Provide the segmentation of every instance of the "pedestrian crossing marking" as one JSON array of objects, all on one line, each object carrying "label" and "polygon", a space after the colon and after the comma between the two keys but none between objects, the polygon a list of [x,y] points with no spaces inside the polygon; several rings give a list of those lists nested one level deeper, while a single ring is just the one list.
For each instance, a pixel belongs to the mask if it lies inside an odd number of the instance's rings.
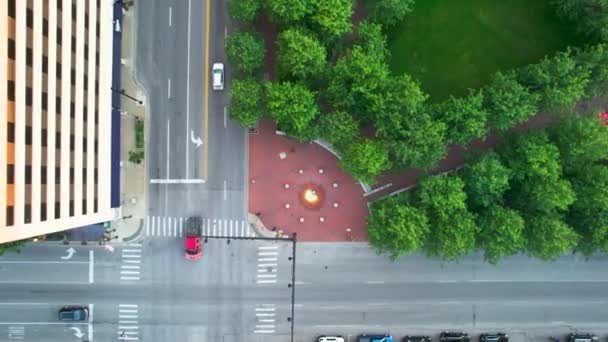
[{"label": "pedestrian crossing marking", "polygon": [[[211,237],[254,237],[256,234],[252,228],[246,220],[208,218],[202,220],[202,227],[201,235]],[[145,224],[145,233],[148,236],[163,237],[183,237],[185,234],[187,217],[157,216],[147,216]]]}]

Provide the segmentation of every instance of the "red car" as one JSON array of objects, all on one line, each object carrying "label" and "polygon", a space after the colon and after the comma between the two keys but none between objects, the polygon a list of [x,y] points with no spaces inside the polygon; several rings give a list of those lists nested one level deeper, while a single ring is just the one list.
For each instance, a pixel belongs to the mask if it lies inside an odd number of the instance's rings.
[{"label": "red car", "polygon": [[194,216],[188,218],[186,222],[186,228],[185,251],[185,258],[188,260],[199,260],[202,255],[201,234],[201,230],[202,218],[198,216]]}]

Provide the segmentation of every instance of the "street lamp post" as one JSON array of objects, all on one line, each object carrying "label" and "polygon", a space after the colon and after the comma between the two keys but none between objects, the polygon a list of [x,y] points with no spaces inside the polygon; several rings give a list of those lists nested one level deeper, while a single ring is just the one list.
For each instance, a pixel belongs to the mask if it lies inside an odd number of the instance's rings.
[{"label": "street lamp post", "polygon": [[112,91],[124,96],[134,101],[140,105],[143,105],[143,101],[140,100],[130,95],[125,93],[123,89],[119,90],[112,88],[111,89]]}]

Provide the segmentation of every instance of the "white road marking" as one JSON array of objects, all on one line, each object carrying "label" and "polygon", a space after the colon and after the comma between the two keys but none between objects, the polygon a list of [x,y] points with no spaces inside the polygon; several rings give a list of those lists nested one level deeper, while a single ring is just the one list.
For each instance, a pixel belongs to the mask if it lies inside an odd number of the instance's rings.
[{"label": "white road marking", "polygon": [[95,251],[91,250],[89,252],[89,282],[90,284],[94,283],[94,252]]},{"label": "white road marking", "polygon": [[124,274],[138,274],[141,272],[137,271],[122,271],[119,273]]},{"label": "white road marking", "polygon": [[258,249],[262,250],[277,249],[278,249],[278,246],[259,246]]},{"label": "white road marking", "polygon": [[122,280],[140,280],[140,277],[129,277],[125,276],[120,278]]},{"label": "white road marking", "polygon": [[258,262],[260,262],[265,261],[263,262],[272,261],[277,261],[277,260],[276,256],[275,258],[258,258]]},{"label": "white road marking", "polygon": [[275,308],[271,307],[265,307],[261,308],[256,308],[255,311],[275,311]]},{"label": "white road marking", "polygon": [[130,243],[129,246],[137,247],[141,247],[143,245],[140,243]]},{"label": "white road marking", "polygon": [[121,320],[120,319],[119,324],[136,324],[139,322],[137,321],[130,321],[132,320],[126,321]]},{"label": "white road marking", "polygon": [[168,78],[167,94],[169,99],[171,99],[171,80],[172,79]]},{"label": "white road marking", "polygon": [[227,111],[225,105],[224,107],[224,126],[226,129],[227,125]]},{"label": "white road marking", "polygon": [[278,281],[274,280],[257,280],[258,285],[259,284],[270,283],[275,283]]},{"label": "white road marking", "polygon": [[172,219],[173,223],[173,236],[177,236],[177,218],[174,218]]},{"label": "white road marking", "polygon": [[269,263],[271,264],[266,263],[268,264],[258,264],[258,268],[267,267],[275,267],[279,264],[275,263]]},{"label": "white road marking", "polygon": [[262,278],[276,278],[277,275],[275,274],[257,274],[257,277]]},{"label": "white road marking", "polygon": [[168,179],[151,179],[150,182],[152,184],[202,184],[206,182],[205,180],[199,179],[172,179],[166,178]]},{"label": "white road marking", "polygon": [[134,304],[119,304],[119,307],[138,307],[138,305]]},{"label": "white road marking", "polygon": [[137,326],[121,326],[119,325],[118,329],[131,330],[136,330],[140,328]]},{"label": "white road marking", "polygon": [[256,328],[264,329],[265,328],[274,328],[274,325],[256,325]]},{"label": "white road marking", "polygon": [[259,334],[271,334],[275,332],[274,330],[255,330],[254,333]]},{"label": "white road marking", "polygon": [[256,316],[259,317],[271,317],[275,316],[275,313],[256,313]]},{"label": "white road marking", "polygon": [[124,313],[122,312],[127,313],[136,313],[139,311],[136,309],[120,309],[119,312]]},{"label": "white road marking", "polygon": [[138,255],[133,255],[129,254],[125,254],[121,256],[124,258],[138,258],[142,256]]},{"label": "white road marking", "polygon": [[[188,133],[190,133],[189,121],[189,117],[190,111],[189,111],[190,77],[190,58],[191,24],[191,0],[188,0],[188,11],[187,34],[187,69],[186,78],[187,76],[186,85],[186,171],[186,178],[188,178],[189,172],[189,144],[188,137],[189,139]],[[209,66],[203,66],[206,68]]]},{"label": "white road marking", "polygon": [[366,284],[384,284],[384,281],[367,281]]},{"label": "white road marking", "polygon": [[141,249],[124,249],[122,250],[124,254],[125,251],[126,252],[133,252],[137,253],[141,252]]},{"label": "white road marking", "polygon": [[279,253],[277,252],[258,252],[258,256],[265,256],[276,255]]},{"label": "white road marking", "polygon": [[136,265],[130,266],[132,265],[121,265],[121,268],[126,269],[140,269],[140,266]]},{"label": "white road marking", "polygon": [[166,175],[167,179],[170,179],[170,121],[171,120],[167,119],[167,150],[166,154],[167,162],[166,171]]},{"label": "white road marking", "polygon": [[184,218],[180,217],[179,222],[179,236],[182,237],[183,235],[183,219]]},{"label": "white road marking", "polygon": [[270,323],[275,322],[275,319],[259,319],[258,321],[262,323]]},{"label": "white road marking", "polygon": [[139,264],[141,261],[139,260],[125,260],[122,262],[129,263],[135,263]]},{"label": "white road marking", "polygon": [[18,264],[87,264],[90,262],[88,261],[0,261],[0,264],[13,264],[11,263]]},{"label": "white road marking", "polygon": [[172,25],[172,8],[173,7],[169,6],[169,27],[173,26]]},{"label": "white road marking", "polygon": [[275,273],[278,271],[274,268],[268,269],[263,268],[259,268],[258,271],[258,273]]},{"label": "white road marking", "polygon": [[89,311],[88,330],[88,340],[91,341],[93,340],[93,335],[94,309],[94,304],[90,303],[92,304],[89,304]]},{"label": "white road marking", "polygon": [[119,318],[138,318],[138,315],[119,315]]}]

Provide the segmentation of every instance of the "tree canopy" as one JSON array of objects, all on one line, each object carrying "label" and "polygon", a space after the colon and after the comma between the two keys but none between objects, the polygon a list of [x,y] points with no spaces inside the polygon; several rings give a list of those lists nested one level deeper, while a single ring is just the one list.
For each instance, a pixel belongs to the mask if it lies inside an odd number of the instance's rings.
[{"label": "tree canopy", "polygon": [[385,25],[390,26],[395,24],[402,20],[405,16],[411,12],[414,5],[414,0],[368,0],[368,2],[371,6],[371,15],[374,20]]},{"label": "tree canopy", "polygon": [[262,69],[265,51],[264,42],[261,36],[257,33],[253,33],[245,31],[236,31],[228,36],[226,43],[226,53],[229,60],[241,72],[251,75],[256,73]]},{"label": "tree canopy", "polygon": [[535,176],[540,178],[553,179],[557,179],[561,174],[560,153],[557,147],[549,141],[548,135],[544,132],[530,132],[528,133],[515,135],[508,140],[505,147],[501,152],[501,156],[507,167],[512,170],[513,179],[518,180],[522,180],[529,176]]},{"label": "tree canopy", "polygon": [[484,137],[487,132],[486,122],[488,114],[483,105],[483,95],[481,91],[476,93],[472,93],[466,97],[458,98],[452,96],[446,101],[438,105],[434,106],[435,118],[447,124],[447,139],[448,143],[463,145],[468,143],[471,139]]},{"label": "tree canopy", "polygon": [[476,246],[476,236],[478,232],[478,228],[475,222],[475,216],[469,212],[466,206],[466,195],[463,190],[464,184],[459,177],[444,174],[428,177],[419,183],[419,187],[416,193],[417,200],[420,207],[425,210],[430,223],[431,231],[425,247],[428,254],[438,256],[446,260],[454,260],[474,250]]},{"label": "tree canopy", "polygon": [[497,72],[494,76],[492,83],[484,90],[485,97],[484,99],[485,107],[488,112],[488,122],[490,126],[503,131],[525,121],[538,112],[538,104],[540,100],[540,95],[531,92],[518,82],[514,73],[505,73]]},{"label": "tree canopy", "polygon": [[358,124],[351,115],[343,111],[337,111],[335,112],[327,113],[321,116],[318,123],[320,136],[342,151],[344,151],[346,147],[357,139],[359,135],[359,128]]},{"label": "tree canopy", "polygon": [[310,125],[318,113],[318,109],[315,100],[315,93],[298,83],[285,82],[279,83],[266,83],[266,107],[268,115],[276,121],[280,129],[284,130],[288,134],[297,138],[302,141],[306,141],[311,139],[310,132]]},{"label": "tree canopy", "polygon": [[283,25],[292,24],[304,18],[311,10],[311,0],[266,0],[266,8],[270,13],[271,20]]},{"label": "tree canopy", "polygon": [[492,264],[497,264],[500,260],[523,251],[526,245],[526,238],[524,233],[525,221],[517,211],[503,207],[499,205],[493,205],[483,210],[477,220],[480,230],[478,241],[479,247],[484,250],[484,259]]},{"label": "tree canopy", "polygon": [[0,245],[0,256],[4,255],[7,252],[13,252],[20,253],[20,247],[21,247],[25,244],[26,240],[20,240],[18,241],[9,242],[1,244]]},{"label": "tree canopy", "polygon": [[253,79],[246,79],[244,80],[234,79],[230,88],[230,102],[228,108],[230,117],[243,127],[254,127],[263,114],[263,105],[262,100],[263,92],[262,87],[259,82]]},{"label": "tree canopy", "polygon": [[574,169],[578,169],[584,164],[608,159],[608,127],[602,123],[595,117],[581,117],[573,113],[569,113],[566,118],[557,125],[550,129],[551,138],[559,150],[563,164],[566,170]]},{"label": "tree canopy", "polygon": [[364,138],[357,142],[352,143],[345,151],[340,162],[341,167],[347,172],[355,178],[367,184],[372,184],[376,182],[376,177],[386,170],[390,169],[391,165],[386,148],[382,142]]},{"label": "tree canopy", "polygon": [[303,80],[311,75],[316,75],[321,74],[326,64],[326,51],[324,46],[313,36],[298,29],[287,29],[279,34],[277,43],[278,47],[278,55],[277,57],[279,70],[282,76],[295,77]]},{"label": "tree canopy", "polygon": [[246,22],[253,22],[262,6],[262,0],[228,0],[228,10],[230,15],[235,19],[240,20]]},{"label": "tree canopy", "polygon": [[577,23],[577,30],[596,41],[604,41],[608,42],[608,1],[604,0],[556,0],[552,2],[556,5],[559,14]]},{"label": "tree canopy", "polygon": [[314,26],[319,28],[322,33],[333,38],[340,37],[351,30],[351,23],[350,19],[353,12],[353,0],[312,0],[312,9],[310,19]]},{"label": "tree canopy", "polygon": [[420,249],[426,239],[429,232],[429,228],[428,221],[423,211],[406,204],[399,197],[393,196],[379,201],[373,204],[371,210],[371,214],[368,219],[367,226],[367,230],[370,243],[379,253],[389,253],[393,259]]},{"label": "tree canopy", "polygon": [[468,200],[472,207],[488,207],[493,204],[498,204],[502,202],[502,198],[510,186],[511,171],[502,163],[497,153],[490,152],[480,157],[479,159],[465,166],[461,173],[462,178],[465,184],[464,188],[467,195]]},{"label": "tree canopy", "polygon": [[530,255],[545,260],[553,260],[574,249],[580,239],[579,235],[556,214],[549,214],[545,215],[537,215],[524,218],[527,221],[525,227],[527,239],[527,250]]}]

